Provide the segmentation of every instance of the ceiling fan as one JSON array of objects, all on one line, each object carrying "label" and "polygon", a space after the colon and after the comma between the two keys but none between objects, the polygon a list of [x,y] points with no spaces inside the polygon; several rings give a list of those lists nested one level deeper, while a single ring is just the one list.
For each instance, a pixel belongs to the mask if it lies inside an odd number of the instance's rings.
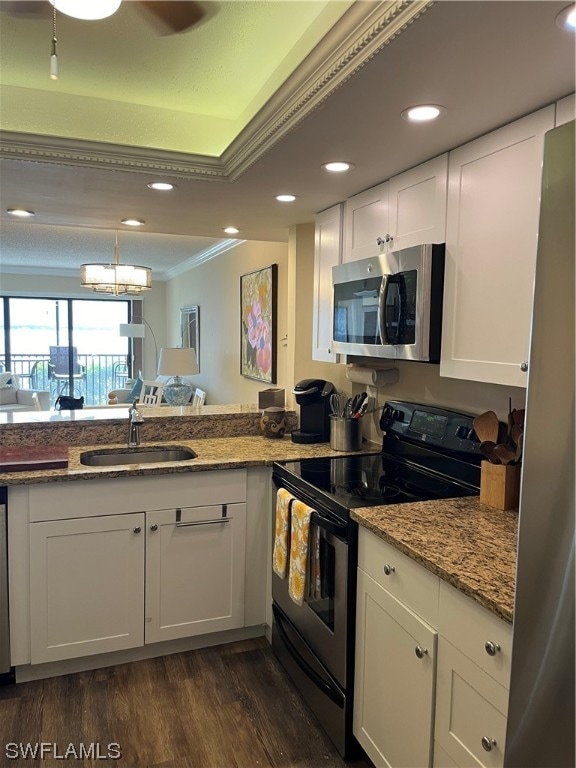
[{"label": "ceiling fan", "polygon": [[[160,34],[166,35],[185,32],[193,27],[204,17],[205,13],[202,3],[191,0],[131,0],[131,5],[135,7],[146,16]],[[53,13],[53,0],[5,0],[0,3],[0,9],[12,15],[22,18],[31,18],[48,17]],[[104,18],[115,12],[120,4],[121,0],[106,0],[103,5],[112,6],[112,10],[96,16],[85,16],[86,6],[99,4],[96,0],[89,4],[86,0],[55,0],[56,10],[75,18],[84,19],[89,18],[93,19]]]}]

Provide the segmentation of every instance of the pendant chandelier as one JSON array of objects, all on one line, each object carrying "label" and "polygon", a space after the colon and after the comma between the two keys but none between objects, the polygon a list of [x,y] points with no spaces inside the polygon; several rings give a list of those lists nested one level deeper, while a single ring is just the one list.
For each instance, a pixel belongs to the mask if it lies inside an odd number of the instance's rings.
[{"label": "pendant chandelier", "polygon": [[89,288],[98,293],[103,293],[115,295],[139,295],[142,291],[151,290],[151,278],[152,270],[147,267],[120,264],[117,231],[116,234],[114,252],[114,264],[96,263],[82,264],[80,268],[80,282],[82,287]]}]

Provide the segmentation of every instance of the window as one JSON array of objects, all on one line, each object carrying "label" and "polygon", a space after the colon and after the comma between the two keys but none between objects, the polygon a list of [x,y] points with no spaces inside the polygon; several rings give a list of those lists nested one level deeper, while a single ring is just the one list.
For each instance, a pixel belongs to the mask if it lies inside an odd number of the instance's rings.
[{"label": "window", "polygon": [[0,327],[0,367],[17,374],[22,388],[50,390],[52,405],[59,394],[71,394],[84,397],[86,405],[106,405],[108,391],[124,385],[131,372],[132,351],[129,340],[119,336],[119,325],[130,321],[131,302],[122,300],[114,301],[107,300],[4,297],[2,319]]}]

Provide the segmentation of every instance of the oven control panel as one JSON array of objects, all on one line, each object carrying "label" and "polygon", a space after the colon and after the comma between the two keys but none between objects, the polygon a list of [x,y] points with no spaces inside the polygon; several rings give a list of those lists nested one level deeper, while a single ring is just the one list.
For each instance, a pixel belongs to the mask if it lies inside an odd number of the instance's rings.
[{"label": "oven control panel", "polygon": [[479,440],[473,428],[473,415],[432,406],[400,401],[386,401],[380,421],[380,426],[386,437],[395,436],[412,442],[444,449],[451,452],[463,453],[472,456],[481,456]]}]

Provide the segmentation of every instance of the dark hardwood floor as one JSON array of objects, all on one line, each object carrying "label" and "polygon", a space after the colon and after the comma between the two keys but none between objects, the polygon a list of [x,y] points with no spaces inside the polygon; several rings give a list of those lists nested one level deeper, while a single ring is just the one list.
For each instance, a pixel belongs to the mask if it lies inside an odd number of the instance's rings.
[{"label": "dark hardwood floor", "polygon": [[[121,768],[342,768],[346,766],[369,768],[369,760],[343,761],[276,660],[266,639],[251,640],[45,680],[0,687],[0,766],[26,765],[59,766],[117,766]],[[16,757],[16,744],[39,744],[57,745],[45,747],[44,760]],[[108,760],[108,744],[118,744],[122,757],[116,758],[111,750]],[[80,758],[81,742],[90,757]],[[69,759],[61,757],[70,749]]]}]

